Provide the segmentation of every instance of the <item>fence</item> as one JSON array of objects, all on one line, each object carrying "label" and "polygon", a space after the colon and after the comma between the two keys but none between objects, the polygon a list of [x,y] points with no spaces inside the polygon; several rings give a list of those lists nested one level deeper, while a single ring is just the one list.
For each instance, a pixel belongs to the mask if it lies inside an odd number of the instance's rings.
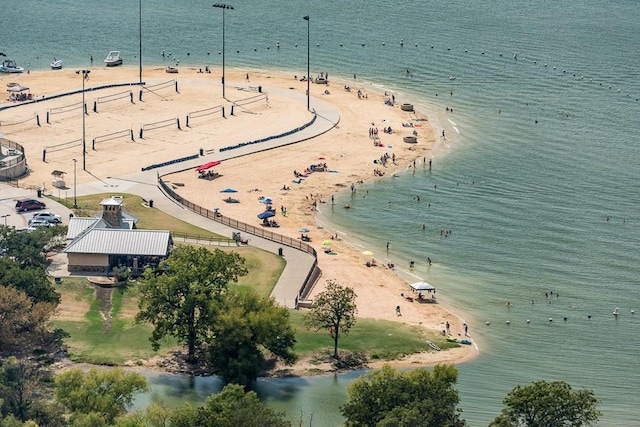
[{"label": "fence", "polygon": [[180,240],[180,241],[193,243],[200,244],[204,244],[220,246],[237,246],[238,242],[232,238],[208,236],[204,236],[186,233],[172,232],[171,234],[174,241]]},{"label": "fence", "polygon": [[312,246],[302,241],[267,230],[262,227],[257,227],[225,216],[216,211],[207,209],[193,203],[185,199],[174,191],[158,176],[159,184],[164,192],[175,201],[195,213],[240,231],[254,235],[304,252],[313,256],[314,262],[312,267],[295,298],[297,309],[299,301],[305,299],[322,273],[317,264],[317,252]]},{"label": "fence", "polygon": [[4,138],[0,138],[0,146],[8,148],[7,149],[9,157],[5,157],[0,163],[0,180],[10,183],[14,179],[25,174],[28,170],[26,164],[26,159],[23,146],[17,143]]},{"label": "fence", "polygon": [[243,147],[247,145],[256,144],[287,136],[301,131],[313,124],[317,118],[317,114],[314,114],[314,117],[307,123],[299,127],[289,131],[276,135],[271,136],[257,140],[241,143],[233,146],[229,146],[220,148],[220,152],[226,151]]},{"label": "fence", "polygon": [[125,91],[114,94],[108,95],[101,97],[95,99],[93,107],[93,111],[97,113],[98,111],[98,105],[119,100],[125,99],[129,100],[131,104],[134,104],[133,93],[130,89],[129,91]]}]

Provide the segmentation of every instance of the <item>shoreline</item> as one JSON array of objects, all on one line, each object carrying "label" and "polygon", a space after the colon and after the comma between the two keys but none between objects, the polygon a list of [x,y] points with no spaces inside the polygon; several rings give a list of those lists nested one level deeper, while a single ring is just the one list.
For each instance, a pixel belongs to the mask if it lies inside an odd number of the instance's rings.
[{"label": "shoreline", "polygon": [[[401,300],[400,294],[407,291],[406,281],[395,272],[382,266],[372,268],[365,266],[363,254],[347,242],[336,240],[332,248],[338,255],[331,257],[325,255],[319,243],[332,237],[320,225],[313,209],[313,203],[327,203],[332,194],[348,188],[348,184],[386,178],[407,168],[414,160],[431,157],[438,140],[427,116],[424,122],[413,121],[422,117],[416,112],[401,112],[398,107],[402,102],[399,98],[394,108],[384,104],[385,96],[372,85],[338,80],[336,84],[311,86],[311,96],[330,103],[340,110],[341,119],[337,127],[326,134],[289,146],[224,161],[220,169],[222,177],[214,181],[216,187],[238,186],[242,200],[237,206],[226,205],[211,188],[208,181],[197,179],[192,169],[175,175],[187,185],[179,188],[183,197],[202,206],[210,208],[221,207],[226,215],[245,222],[256,221],[255,215],[261,207],[257,199],[260,194],[274,197],[274,207],[286,207],[290,214],[279,220],[281,226],[276,231],[294,238],[299,236],[298,229],[309,228],[323,274],[310,296],[320,291],[327,279],[336,278],[339,283],[356,288],[360,316],[389,320],[426,327],[435,331],[443,330],[445,321],[451,322],[452,330],[460,331],[463,318],[458,311],[435,304],[425,308]],[[261,106],[237,117],[244,121],[234,124],[228,119],[222,126],[229,127],[215,137],[222,139],[229,133],[242,139],[247,126],[261,127],[264,134],[278,134],[277,128],[297,114],[298,105],[287,105],[286,99],[273,96],[268,106]],[[271,86],[304,93],[306,82],[301,82],[281,70],[261,72],[251,69],[251,85]],[[166,75],[163,68],[145,71],[145,80],[176,78],[197,86],[198,79],[204,80],[207,92],[219,93],[221,88],[208,77],[219,74],[215,68],[212,75],[197,74],[195,68],[183,67],[179,75]],[[91,173],[79,173],[78,182],[85,183],[108,178],[114,162],[132,162],[139,165],[145,158],[144,152],[136,159],[123,159],[116,153],[108,153],[111,157],[101,168],[90,163]],[[34,72],[28,75],[30,81],[42,80],[43,86],[49,87],[52,79],[62,87],[77,89],[80,83],[74,73],[65,81],[58,72]],[[301,170],[318,160],[343,173],[313,173],[301,184],[291,184],[292,169]],[[420,143],[413,146],[402,142],[402,135],[409,134],[411,128],[403,128],[400,122],[423,124],[419,129]],[[98,72],[91,75],[92,80],[120,81],[111,76],[133,73],[134,68],[122,68],[114,73]],[[228,72],[227,89],[238,87],[245,73],[234,69]],[[386,151],[397,155],[397,162],[381,166],[371,162]],[[367,138],[366,127],[379,127],[382,146],[374,147],[371,138]],[[478,355],[480,351],[462,346],[463,353],[450,363],[460,363]],[[187,101],[191,109],[206,105],[209,99],[195,95]],[[45,170],[38,170],[26,179],[36,183],[47,180]],[[181,95],[172,95],[169,99],[173,110],[187,100],[179,99]],[[144,111],[138,119],[148,121],[159,113]],[[403,317],[398,320],[392,308],[402,304]],[[208,132],[208,127],[191,129],[199,137]],[[176,153],[183,149],[176,139],[176,147],[169,147],[165,155],[172,150]],[[394,129],[389,135],[381,133],[385,123]],[[79,118],[72,117],[70,126],[72,130],[80,124]],[[102,114],[101,121],[112,120],[116,113]],[[42,165],[34,159],[29,163],[42,167],[53,168],[54,164]],[[376,167],[385,172],[383,177],[372,175]],[[139,169],[132,167],[121,171],[125,175]],[[130,145],[118,145],[125,151],[137,148]],[[174,138],[188,139],[190,135],[183,132]],[[423,360],[423,365],[428,366],[439,362]],[[353,85],[351,93],[344,90],[343,86]],[[268,119],[277,109],[278,119]],[[262,187],[259,192],[248,192],[256,189],[256,182]],[[362,90],[363,97],[356,97],[356,90]],[[186,95],[188,86],[181,84]],[[53,140],[60,141],[60,136],[53,136]],[[289,185],[290,191],[280,191]],[[322,94],[326,88],[331,94]]]}]

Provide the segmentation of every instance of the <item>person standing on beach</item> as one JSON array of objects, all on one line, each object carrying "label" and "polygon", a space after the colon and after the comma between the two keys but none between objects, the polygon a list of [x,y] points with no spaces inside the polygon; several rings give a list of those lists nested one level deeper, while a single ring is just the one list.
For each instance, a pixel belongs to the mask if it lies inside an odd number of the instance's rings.
[{"label": "person standing on beach", "polygon": [[396,308],[396,314],[399,318],[400,317],[402,316],[401,311],[401,309],[399,305]]}]

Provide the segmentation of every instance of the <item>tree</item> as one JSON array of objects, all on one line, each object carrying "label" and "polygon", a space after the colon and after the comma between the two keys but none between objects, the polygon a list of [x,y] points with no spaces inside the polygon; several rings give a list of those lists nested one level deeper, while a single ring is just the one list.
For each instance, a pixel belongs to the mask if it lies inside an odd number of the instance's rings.
[{"label": "tree", "polygon": [[248,385],[255,380],[265,364],[265,350],[288,363],[292,363],[296,358],[293,349],[295,343],[294,334],[289,321],[289,312],[286,308],[277,306],[273,299],[265,297],[261,298],[251,291],[247,292],[230,291],[225,295],[223,305],[213,321],[211,331],[212,337],[208,345],[209,361],[213,368],[213,372],[219,375],[225,383],[233,382],[239,384]]},{"label": "tree", "polygon": [[322,330],[327,330],[334,341],[334,351],[333,358],[338,359],[338,347],[339,337],[342,332],[345,336],[356,322],[355,315],[357,311],[355,300],[357,296],[352,288],[340,286],[334,279],[327,281],[326,290],[318,294],[313,303],[310,311],[305,317],[305,323],[309,329]]},{"label": "tree", "polygon": [[46,302],[58,305],[60,301],[60,295],[56,290],[47,276],[44,268],[39,266],[21,266],[9,257],[4,256],[0,258],[0,284],[14,288],[23,291],[35,302]]},{"label": "tree", "polygon": [[196,408],[186,405],[176,410],[170,418],[171,426],[176,427],[205,426],[228,427],[290,427],[291,423],[286,419],[284,413],[277,413],[259,400],[255,392],[245,392],[242,386],[235,384],[228,384],[220,393],[210,396],[203,407]]},{"label": "tree", "polygon": [[153,349],[158,350],[162,339],[168,336],[173,336],[182,344],[188,346],[188,360],[194,362],[196,351],[206,339],[209,328],[221,297],[230,282],[235,282],[241,276],[247,274],[243,258],[235,252],[227,253],[217,249],[212,252],[205,248],[196,248],[189,246],[178,246],[160,266],[158,270],[147,269],[139,285],[140,294],[139,303],[140,311],[135,319],[140,322],[151,322],[154,327],[151,339]]},{"label": "tree", "polygon": [[457,381],[457,369],[451,365],[436,365],[433,370],[419,369],[403,373],[386,364],[382,369],[368,373],[353,382],[348,388],[348,400],[340,409],[346,420],[346,426],[380,427],[425,426],[459,427],[466,425],[459,415],[460,411],[457,407],[459,400],[457,391],[454,387]]},{"label": "tree", "polygon": [[73,369],[58,375],[55,379],[55,399],[67,408],[72,414],[72,425],[101,425],[94,415],[96,414],[107,423],[113,423],[116,418],[126,412],[126,407],[131,404],[136,393],[147,391],[148,387],[146,379],[139,373],[126,373],[120,369],[114,369],[102,371],[92,369],[85,373],[78,369]]},{"label": "tree", "polygon": [[12,415],[23,422],[28,420],[31,407],[36,399],[38,391],[38,383],[41,377],[40,372],[37,366],[27,361],[20,361],[14,357],[10,357],[4,361],[0,370],[0,399],[2,399],[2,415]]},{"label": "tree", "polygon": [[540,379],[527,386],[517,386],[509,392],[503,402],[505,406],[500,414],[490,425],[496,427],[516,427],[520,426],[535,427],[561,427],[570,426],[574,427],[587,426],[598,421],[601,414],[597,407],[600,402],[594,395],[592,390],[586,390],[573,391],[570,385],[563,381],[548,382]]},{"label": "tree", "polygon": [[3,351],[17,349],[25,352],[34,350],[50,343],[52,335],[46,328],[46,324],[55,311],[55,305],[47,302],[35,302],[23,292],[13,288],[0,285],[0,347]]}]

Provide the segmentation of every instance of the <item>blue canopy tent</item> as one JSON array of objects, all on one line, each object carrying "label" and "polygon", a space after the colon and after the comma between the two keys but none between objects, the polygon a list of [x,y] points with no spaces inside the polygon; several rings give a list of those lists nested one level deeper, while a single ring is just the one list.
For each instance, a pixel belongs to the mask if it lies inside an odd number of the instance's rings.
[{"label": "blue canopy tent", "polygon": [[219,191],[222,193],[234,193],[238,192],[238,191],[232,188],[227,188]]},{"label": "blue canopy tent", "polygon": [[275,216],[276,215],[275,212],[271,211],[265,211],[257,215],[258,218],[262,220],[270,218]]}]

